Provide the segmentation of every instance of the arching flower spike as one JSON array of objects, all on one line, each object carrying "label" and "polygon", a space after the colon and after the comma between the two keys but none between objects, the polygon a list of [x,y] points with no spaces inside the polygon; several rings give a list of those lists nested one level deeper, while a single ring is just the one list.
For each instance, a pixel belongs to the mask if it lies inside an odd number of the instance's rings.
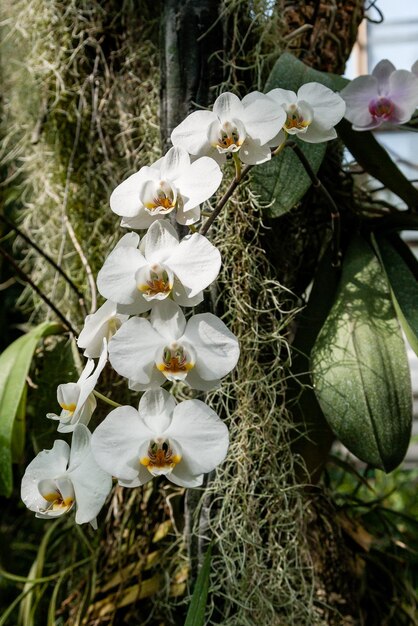
[{"label": "arching flower spike", "polygon": [[189,155],[183,148],[176,147],[170,149],[165,156],[150,167],[144,167],[120,184],[112,193],[110,199],[111,210],[123,217],[121,225],[135,229],[146,229],[156,220],[161,219],[175,210],[177,222],[184,225],[191,225],[200,219],[200,204],[211,197],[219,187],[222,179],[222,174],[218,165],[214,160],[207,157],[203,157],[191,163]]},{"label": "arching flower spike", "polygon": [[105,471],[112,472],[122,486],[133,487],[144,484],[155,476],[164,475],[173,483],[186,487],[195,487],[202,484],[203,474],[213,470],[225,458],[228,446],[228,430],[214,411],[198,400],[190,400],[177,404],[172,395],[161,389],[147,391],[142,397],[137,410],[129,406],[124,406],[113,410],[97,428],[92,436],[92,450],[97,462]]},{"label": "arching flower spike", "polygon": [[207,390],[215,388],[219,385],[220,379],[230,372],[236,365],[239,355],[238,341],[221,320],[213,314],[207,313],[192,316],[187,323],[180,307],[170,300],[165,300],[152,309],[150,321],[140,318],[132,318],[126,322],[110,341],[109,348],[109,359],[112,366],[118,373],[129,379],[130,388],[139,391],[159,387],[167,380],[182,380],[194,389]]},{"label": "arching flower spike", "polygon": [[347,110],[345,116],[352,124],[354,130],[362,131],[375,129],[384,123],[401,124],[409,121],[418,104],[418,77],[412,72],[405,70],[397,70],[391,62],[385,59],[379,62],[373,70],[371,75],[366,75],[356,78],[342,90],[341,94],[347,105]]},{"label": "arching flower spike", "polygon": [[221,164],[225,162],[227,154],[236,152],[243,163],[256,165],[271,159],[271,153],[268,142],[277,135],[285,120],[285,115],[282,109],[274,106],[269,98],[258,92],[254,92],[244,97],[242,101],[234,94],[227,92],[220,95],[216,100],[213,107],[213,111],[197,111],[192,113],[178,126],[172,132],[171,139],[174,146],[180,146],[193,155],[198,156],[207,155],[215,159]]},{"label": "arching flower spike", "polygon": [[154,303],[171,296],[180,306],[194,306],[203,300],[203,290],[215,280],[219,272],[221,261],[220,252],[203,236],[196,233],[179,241],[177,233],[167,220],[153,222],[139,247],[139,236],[133,233],[129,240],[129,245],[118,245],[110,254],[99,273],[97,283],[101,294],[123,306],[121,310],[133,313],[141,313],[150,309]]},{"label": "arching flower spike", "polygon": [[[283,131],[289,135],[297,135],[299,139],[309,143],[317,143],[334,139],[337,135],[334,127],[343,117],[345,110],[345,104],[342,98],[330,89],[316,82],[310,82],[301,86],[297,93],[292,91],[279,88],[274,89],[265,94],[285,111],[285,119],[283,127]],[[285,137],[282,131],[269,145],[280,145]]]},{"label": "arching flower spike", "polygon": [[101,355],[94,371],[94,361],[89,359],[79,379],[76,383],[67,383],[59,385],[57,391],[57,400],[62,409],[61,414],[47,413],[48,419],[59,420],[58,431],[63,433],[72,432],[77,423],[88,424],[95,409],[97,404],[93,392],[99,377],[106,364],[107,358],[107,343],[104,338]]},{"label": "arching flower spike", "polygon": [[103,505],[112,485],[111,475],[98,466],[91,452],[90,445],[90,433],[85,425],[79,424],[74,428],[71,449],[63,439],[55,441],[52,450],[42,450],[28,466],[22,481],[21,492],[22,499],[28,508],[36,513],[36,517],[45,518],[56,518],[76,508],[76,513],[75,519],[78,524],[89,522],[97,529],[96,517]]}]

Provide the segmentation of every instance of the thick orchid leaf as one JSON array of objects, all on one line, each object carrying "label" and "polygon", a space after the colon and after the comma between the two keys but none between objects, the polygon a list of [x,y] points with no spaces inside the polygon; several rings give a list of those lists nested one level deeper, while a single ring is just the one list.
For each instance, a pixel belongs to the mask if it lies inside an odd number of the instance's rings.
[{"label": "thick orchid leaf", "polygon": [[[44,322],[12,343],[0,356],[0,495],[11,496],[13,484],[12,473],[13,450],[17,454],[22,445],[22,432],[24,428],[24,417],[19,411],[22,407],[22,398],[25,392],[26,380],[35,349],[41,338],[62,331],[62,327],[56,323]],[[16,425],[17,416],[23,423]]]},{"label": "thick orchid leaf", "polygon": [[[399,321],[412,348],[418,356],[418,283],[417,278],[397,249],[393,246],[391,241],[383,236],[375,236],[375,243],[379,255],[388,279],[392,292],[395,308],[398,314]],[[408,247],[397,235],[393,235],[398,239],[397,248],[403,246]],[[415,263],[415,269],[418,270],[418,263],[413,256]]]},{"label": "thick orchid leaf", "polygon": [[380,264],[371,247],[361,237],[356,237],[349,246],[344,261],[338,295],[312,350],[311,367],[316,395],[325,416],[334,433],[353,454],[370,465],[390,472],[403,460],[409,443],[412,421],[412,399],[409,369],[405,346],[390,296],[390,291]]},{"label": "thick orchid leaf", "polygon": [[[271,217],[278,217],[288,212],[300,201],[311,186],[311,181],[299,159],[292,149],[286,147],[280,154],[269,161],[256,167],[253,171],[252,180],[254,188],[262,203],[266,205],[266,213]],[[313,171],[317,173],[324,157],[326,149],[326,143],[310,144],[295,139],[295,141],[307,158]]]},{"label": "thick orchid leaf", "polygon": [[[356,160],[369,174],[380,181],[390,190],[400,197],[409,207],[418,208],[418,190],[403,174],[392,160],[386,151],[375,138],[371,131],[354,131],[348,121],[344,119],[336,127],[337,133]],[[318,82],[335,91],[340,91],[350,82],[341,76],[333,74],[321,72],[307,66],[291,54],[283,53],[274,66],[266,84],[265,92],[277,87],[297,91],[302,84],[309,82]],[[265,166],[258,166],[255,170],[256,176],[257,170]]]},{"label": "thick orchid leaf", "polygon": [[184,626],[205,626],[205,615],[209,585],[211,558],[211,546],[209,546],[205,556],[203,564],[197,577],[196,583],[191,600]]}]

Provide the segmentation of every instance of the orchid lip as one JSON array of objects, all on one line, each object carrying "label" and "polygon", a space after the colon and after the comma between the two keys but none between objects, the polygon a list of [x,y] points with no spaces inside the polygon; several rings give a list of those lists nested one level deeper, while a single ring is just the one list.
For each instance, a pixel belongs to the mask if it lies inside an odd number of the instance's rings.
[{"label": "orchid lip", "polygon": [[394,111],[394,105],[390,98],[385,97],[381,97],[372,99],[369,104],[369,111],[372,116],[376,118],[382,118],[386,120],[390,119]]},{"label": "orchid lip", "polygon": [[182,455],[176,452],[172,443],[168,440],[161,438],[157,438],[150,443],[147,450],[147,455],[140,457],[140,463],[154,476],[170,474],[177,464],[182,460]]},{"label": "orchid lip", "polygon": [[185,347],[174,341],[170,344],[165,346],[159,354],[157,355],[156,364],[157,369],[169,380],[184,380],[187,376],[188,372],[195,366],[195,360],[192,349],[185,349]]}]

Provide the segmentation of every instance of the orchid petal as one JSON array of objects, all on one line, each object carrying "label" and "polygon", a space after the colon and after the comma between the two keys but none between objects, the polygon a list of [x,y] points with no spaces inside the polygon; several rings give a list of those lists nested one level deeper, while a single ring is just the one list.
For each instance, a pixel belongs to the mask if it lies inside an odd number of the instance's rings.
[{"label": "orchid petal", "polygon": [[96,429],[93,434],[91,444],[94,457],[99,466],[105,471],[124,481],[131,481],[137,479],[141,465],[139,461],[139,450],[141,446],[154,438],[154,434],[140,417],[137,410],[129,406],[115,408]]},{"label": "orchid petal", "polygon": [[379,97],[378,90],[378,83],[375,77],[366,75],[358,77],[350,83],[339,93],[346,103],[346,109],[345,116],[349,121],[358,126],[367,126],[373,119],[369,111],[368,107],[371,100]]},{"label": "orchid petal", "polygon": [[146,229],[153,223],[157,220],[164,219],[164,214],[150,215],[142,206],[138,213],[138,215],[134,217],[124,217],[121,222],[121,227],[135,229],[139,230]]},{"label": "orchid petal", "polygon": [[235,366],[239,357],[239,346],[236,338],[219,318],[212,314],[208,313],[194,315],[188,322],[184,335],[184,339],[190,342],[196,351],[197,357],[195,368],[198,374],[205,380],[209,381],[221,378],[231,371]]},{"label": "orchid petal", "polygon": [[176,215],[176,220],[179,224],[187,226],[191,225],[199,221],[200,217],[200,205],[186,212],[182,207],[178,207]]},{"label": "orchid petal", "polygon": [[68,462],[70,453],[70,448],[66,442],[62,440],[56,440],[52,449],[41,451],[28,465],[22,480],[21,489],[21,497],[26,506],[33,511],[37,511],[45,506],[45,500],[38,491],[38,484],[41,480],[50,479],[52,480],[66,472]]},{"label": "orchid petal", "polygon": [[144,255],[148,264],[164,262],[167,257],[179,246],[179,239],[175,229],[169,222],[168,220],[153,222],[144,238]]},{"label": "orchid petal", "polygon": [[218,118],[222,124],[231,120],[236,117],[241,120],[244,108],[239,98],[235,94],[228,92],[223,92],[216,100],[213,106],[213,112]]},{"label": "orchid petal", "polygon": [[186,463],[183,459],[172,471],[167,477],[170,482],[183,487],[190,488],[195,488],[200,487],[203,483],[203,473],[197,476],[193,476],[190,472]]},{"label": "orchid petal", "polygon": [[[327,130],[333,127],[341,120],[345,113],[346,105],[342,97],[320,83],[314,82],[310,82],[301,86],[297,94],[298,100],[306,101],[312,108],[314,112],[314,116],[313,120],[318,127]],[[309,141],[307,138],[309,133],[310,128],[309,126],[305,137],[301,135],[300,138]]]},{"label": "orchid petal", "polygon": [[247,136],[239,152],[239,156],[241,161],[246,164],[252,165],[259,164],[263,163],[271,159],[271,153],[270,148],[268,143],[262,146],[256,141]]},{"label": "orchid petal", "polygon": [[411,72],[404,70],[397,70],[391,74],[388,80],[391,100],[395,106],[394,117],[397,123],[404,123],[410,120],[418,104],[418,78]]},{"label": "orchid petal", "polygon": [[170,300],[164,300],[166,301],[159,302],[152,308],[150,319],[153,330],[158,332],[164,343],[164,339],[170,342],[178,339],[183,335],[186,325],[186,321],[183,313],[177,304]]},{"label": "orchid petal", "polygon": [[290,90],[286,90],[281,88],[275,88],[267,93],[266,96],[272,99],[278,106],[285,107],[291,104],[295,104],[297,101],[297,97],[296,93]]},{"label": "orchid petal", "polygon": [[386,96],[389,94],[389,78],[392,73],[396,70],[395,66],[387,59],[383,59],[373,68],[372,75],[377,79],[379,86],[379,95]]},{"label": "orchid petal", "polygon": [[110,197],[110,206],[112,211],[120,216],[133,217],[137,215],[140,208],[141,208],[140,195],[140,189],[142,184],[154,174],[150,171],[153,169],[147,166],[142,168],[137,172],[133,174],[115,188]]},{"label": "orchid petal", "polygon": [[221,258],[219,250],[209,242],[207,238],[197,233],[183,239],[178,246],[166,260],[166,264],[175,274],[185,288],[189,290],[189,296],[193,297],[214,281],[218,275],[221,265]]},{"label": "orchid petal", "polygon": [[128,319],[128,315],[122,315],[118,313],[116,304],[108,299],[94,314],[88,315],[85,319],[84,326],[77,340],[77,344],[79,348],[85,348],[83,355],[91,359],[99,357],[101,351],[103,338],[109,339],[124,322]]},{"label": "orchid petal", "polygon": [[[141,384],[146,385],[150,382],[152,372],[155,367],[154,359],[157,349],[164,344],[164,340],[157,331],[153,329],[149,321],[142,318],[132,318],[127,321],[113,337],[109,344],[109,360],[113,368],[121,375]],[[159,303],[158,308],[164,304]]]},{"label": "orchid petal", "polygon": [[183,212],[187,212],[211,197],[218,188],[222,180],[222,173],[218,164],[214,159],[205,156],[198,159],[191,164],[188,170],[177,179],[176,183],[183,198],[184,204],[182,208]]},{"label": "orchid petal", "polygon": [[207,130],[212,121],[216,119],[216,115],[210,111],[196,111],[192,113],[172,131],[171,138],[173,145],[181,147],[191,154],[196,155],[204,154],[209,147],[207,136]]},{"label": "orchid petal", "polygon": [[144,421],[148,428],[153,432],[154,436],[161,436],[170,425],[173,412],[177,404],[173,396],[163,389],[147,390],[140,399],[138,411],[140,418]]},{"label": "orchid petal", "polygon": [[283,108],[279,106],[268,97],[262,96],[244,108],[244,112],[241,117],[246,129],[247,135],[261,145],[265,144],[274,137],[275,137],[282,127],[286,119],[286,114]]},{"label": "orchid petal", "polygon": [[229,440],[228,429],[216,413],[200,400],[187,400],[177,405],[174,410],[171,423],[164,435],[180,444],[182,453],[182,460],[179,464],[179,468],[184,463],[191,478],[214,469],[226,456]]},{"label": "orchid petal", "polygon": [[161,161],[160,168],[161,179],[164,180],[174,181],[185,171],[190,167],[190,158],[188,153],[184,148],[177,146],[173,146],[166,154]]},{"label": "orchid petal", "polygon": [[221,383],[220,379],[208,380],[204,380],[199,374],[195,367],[189,371],[186,378],[185,383],[193,389],[201,391],[210,391],[216,389],[220,387]]},{"label": "orchid petal", "polygon": [[139,251],[139,250],[129,246],[119,246],[114,249],[107,258],[97,277],[97,284],[99,292],[106,298],[121,304],[132,304],[137,301],[139,296],[137,289],[135,278],[135,272],[142,267],[147,265],[147,261]]},{"label": "orchid petal", "polygon": [[185,288],[179,280],[175,278],[172,291],[173,299],[175,303],[182,307],[192,307],[196,306],[202,302],[204,298],[203,291],[198,292],[197,294],[192,297],[189,296],[189,290],[186,290]]}]

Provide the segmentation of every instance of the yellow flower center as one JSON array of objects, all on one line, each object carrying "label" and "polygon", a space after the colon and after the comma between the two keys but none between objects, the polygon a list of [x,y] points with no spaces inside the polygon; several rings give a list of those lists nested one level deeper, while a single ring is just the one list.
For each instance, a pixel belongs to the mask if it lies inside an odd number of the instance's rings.
[{"label": "yellow flower center", "polygon": [[154,475],[170,473],[174,468],[182,459],[181,455],[175,453],[168,441],[153,441],[148,448],[147,456],[140,458],[140,463],[147,468],[150,473]]}]

